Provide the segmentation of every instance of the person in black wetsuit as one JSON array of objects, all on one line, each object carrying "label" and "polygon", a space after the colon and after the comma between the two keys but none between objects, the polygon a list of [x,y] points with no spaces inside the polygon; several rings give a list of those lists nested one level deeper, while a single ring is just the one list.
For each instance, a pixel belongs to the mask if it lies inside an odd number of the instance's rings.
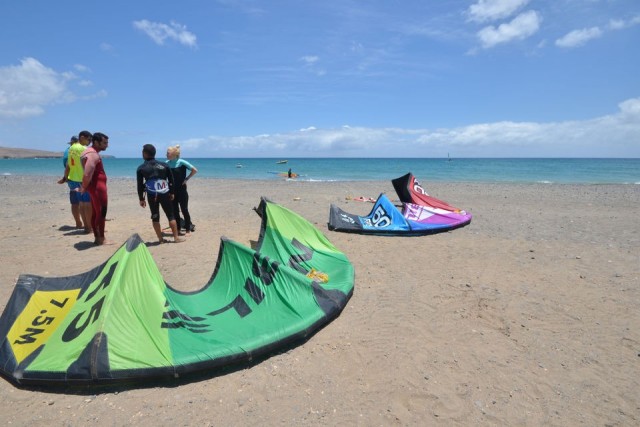
[{"label": "person in black wetsuit", "polygon": [[146,208],[145,193],[148,200],[151,213],[152,225],[160,243],[164,243],[160,222],[159,208],[161,206],[168,220],[176,243],[184,241],[184,239],[179,238],[177,225],[174,217],[173,210],[172,201],[174,197],[174,185],[173,176],[170,169],[166,163],[155,160],[156,150],[154,146],[150,144],[143,145],[142,156],[145,161],[137,169],[137,188],[140,206]]}]

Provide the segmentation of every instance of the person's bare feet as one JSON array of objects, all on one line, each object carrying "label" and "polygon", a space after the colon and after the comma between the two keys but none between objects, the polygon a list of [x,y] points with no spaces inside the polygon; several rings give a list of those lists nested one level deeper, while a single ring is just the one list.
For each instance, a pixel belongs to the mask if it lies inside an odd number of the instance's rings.
[{"label": "person's bare feet", "polygon": [[106,245],[112,245],[115,243],[104,238],[97,238],[94,242],[95,244],[99,246]]},{"label": "person's bare feet", "polygon": [[174,243],[181,243],[187,241],[183,238],[176,237],[178,238],[174,238]]}]

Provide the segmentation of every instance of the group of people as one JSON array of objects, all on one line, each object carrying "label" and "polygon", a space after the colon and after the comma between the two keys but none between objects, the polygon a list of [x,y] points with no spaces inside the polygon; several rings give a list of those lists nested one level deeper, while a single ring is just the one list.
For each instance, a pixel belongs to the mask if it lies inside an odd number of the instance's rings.
[{"label": "group of people", "polygon": [[[111,244],[105,238],[105,226],[108,202],[107,187],[107,178],[100,153],[108,148],[109,136],[99,132],[92,134],[84,129],[77,137],[72,137],[62,158],[65,168],[64,175],[57,183],[68,183],[71,211],[77,228],[83,229],[86,234],[94,233],[94,244],[99,245]],[[137,188],[140,206],[145,208],[148,203],[151,213],[152,224],[160,244],[165,242],[160,225],[160,208],[161,206],[169,223],[175,242],[185,241],[180,236],[181,224],[180,211],[184,218],[185,234],[189,235],[194,229],[189,212],[188,203],[187,181],[197,173],[197,169],[187,161],[180,158],[180,145],[167,148],[167,162],[160,162],[155,159],[156,149],[152,144],[145,144],[142,150],[143,163],[137,169]]]},{"label": "group of people", "polygon": [[107,149],[110,137],[100,132],[92,134],[85,130],[80,132],[77,138],[71,138],[70,146],[65,152],[63,159],[65,166],[64,176],[57,182],[60,184],[67,183],[70,190],[69,194],[72,214],[76,222],[76,227],[84,229],[87,234],[93,232],[96,245],[108,244],[105,238],[105,225],[107,209],[107,179],[101,157],[99,153]]},{"label": "group of people", "polygon": [[150,144],[143,145],[142,154],[144,163],[137,168],[137,188],[140,206],[145,208],[148,202],[151,213],[152,225],[160,243],[165,242],[159,220],[161,207],[167,217],[175,242],[184,241],[178,236],[181,226],[180,211],[184,217],[184,228],[187,236],[194,230],[188,208],[189,195],[187,189],[187,182],[198,170],[186,160],[180,159],[180,146],[174,146],[167,149],[167,162],[160,162],[155,159],[156,153],[156,148]]}]

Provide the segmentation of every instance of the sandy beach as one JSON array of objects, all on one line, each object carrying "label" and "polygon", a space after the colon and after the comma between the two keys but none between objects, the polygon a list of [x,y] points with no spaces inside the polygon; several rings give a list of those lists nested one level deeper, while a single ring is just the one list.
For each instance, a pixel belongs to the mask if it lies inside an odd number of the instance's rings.
[{"label": "sandy beach", "polygon": [[[260,219],[252,209],[263,195],[299,213],[317,226],[354,264],[356,275],[354,295],[341,315],[307,341],[251,364],[184,381],[153,382],[146,386],[70,390],[22,389],[0,378],[0,424],[37,426],[132,425],[256,426],[269,425],[377,425],[628,426],[640,424],[640,223],[637,219],[640,188],[635,185],[456,184],[422,182],[429,193],[474,214],[471,225],[448,233],[412,238],[365,236],[332,232],[326,228],[331,202],[352,213],[367,214],[373,204],[346,200],[351,196],[376,197],[381,191],[396,199],[391,182],[234,181],[196,178],[190,182],[190,209],[197,230],[183,243],[148,247],[169,285],[182,290],[197,290],[211,277],[221,235],[245,244],[258,239]],[[110,179],[107,236],[116,246],[93,247],[91,237],[73,230],[66,186],[56,184],[56,177],[1,176],[2,220],[0,227],[0,307],[4,309],[20,273],[57,277],[82,273],[105,261],[132,233],[139,233],[146,242],[155,240],[148,209],[139,207],[134,180]]]}]

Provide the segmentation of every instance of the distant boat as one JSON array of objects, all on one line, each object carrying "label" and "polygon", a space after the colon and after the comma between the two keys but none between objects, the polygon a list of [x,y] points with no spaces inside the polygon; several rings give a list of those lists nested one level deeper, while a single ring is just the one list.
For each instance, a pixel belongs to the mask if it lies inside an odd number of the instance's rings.
[{"label": "distant boat", "polygon": [[452,158],[451,160],[450,156],[448,152],[448,161],[452,161]]},{"label": "distant boat", "polygon": [[277,164],[285,164],[289,161],[287,160],[280,160],[275,163]]},{"label": "distant boat", "polygon": [[243,168],[243,165],[241,164],[236,164],[236,168]]}]

